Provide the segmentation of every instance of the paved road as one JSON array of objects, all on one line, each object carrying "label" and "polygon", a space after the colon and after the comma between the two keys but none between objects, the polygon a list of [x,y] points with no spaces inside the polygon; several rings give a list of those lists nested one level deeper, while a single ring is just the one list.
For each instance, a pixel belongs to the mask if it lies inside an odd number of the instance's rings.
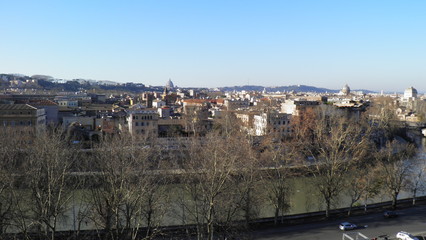
[{"label": "paved road", "polygon": [[347,221],[362,226],[355,230],[349,231],[347,232],[360,232],[370,238],[378,237],[380,235],[389,235],[393,240],[398,231],[407,231],[418,237],[422,240],[426,240],[426,206],[418,206],[416,207],[399,210],[398,209],[399,217],[390,219],[385,219],[381,213],[377,213],[361,216],[350,217],[341,219],[328,220],[323,222],[306,224],[293,226],[289,226],[257,231],[254,235],[254,239],[271,240],[280,240],[284,239],[299,240],[341,240],[344,232],[338,229],[339,222]]}]

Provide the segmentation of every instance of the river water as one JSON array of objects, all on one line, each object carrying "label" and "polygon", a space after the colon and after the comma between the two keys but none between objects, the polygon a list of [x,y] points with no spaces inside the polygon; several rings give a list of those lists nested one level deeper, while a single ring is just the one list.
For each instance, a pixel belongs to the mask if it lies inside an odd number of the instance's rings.
[{"label": "river water", "polygon": [[[290,180],[289,185],[291,186],[292,192],[290,199],[290,208],[286,214],[298,214],[325,210],[325,205],[323,200],[319,195],[314,183],[315,178],[305,177],[298,177]],[[84,200],[91,192],[87,190],[79,190],[72,193],[73,197],[70,202],[70,206],[64,216],[59,223],[58,230],[74,230],[78,228],[78,214],[90,206]],[[171,199],[173,209],[168,211],[163,219],[163,225],[179,225],[183,223],[181,216],[185,215],[184,210],[175,200]],[[411,160],[416,165],[418,169],[426,167],[426,138],[423,138],[418,156]],[[259,208],[258,213],[260,218],[274,216],[274,210],[271,204],[265,201]],[[349,207],[350,199],[343,191],[332,208],[344,208]],[[167,187],[172,196],[178,197],[182,195],[178,185],[169,185]],[[380,194],[376,197],[368,200],[368,204],[386,201],[391,199],[384,194]],[[80,230],[94,229],[97,227],[88,220],[84,220],[80,222]],[[413,194],[409,191],[405,190],[399,194],[399,199],[408,198]],[[426,196],[426,187],[419,190],[417,196]],[[360,202],[355,205],[363,205],[365,202]],[[265,187],[264,194],[267,194],[267,190]]]}]

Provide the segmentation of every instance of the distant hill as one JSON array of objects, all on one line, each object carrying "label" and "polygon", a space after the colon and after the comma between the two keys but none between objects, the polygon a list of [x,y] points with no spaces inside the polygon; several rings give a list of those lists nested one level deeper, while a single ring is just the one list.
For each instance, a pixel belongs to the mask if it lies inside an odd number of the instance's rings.
[{"label": "distant hill", "polygon": [[311,86],[301,85],[281,86],[267,87],[261,86],[243,85],[245,86],[240,86],[228,87],[218,88],[224,91],[243,91],[241,90],[250,91],[261,91],[265,90],[268,92],[289,92],[293,91],[300,92],[309,92],[326,93],[324,92],[334,93],[339,92],[339,90],[335,90],[323,88],[319,88]]},{"label": "distant hill", "polygon": [[20,88],[24,89],[28,88],[32,89],[36,88],[37,89],[53,90],[62,91],[73,91],[90,90],[97,89],[107,91],[121,91],[137,93],[145,91],[162,91],[164,87],[147,87],[143,84],[137,83],[117,83],[112,81],[102,80],[104,81],[99,81],[87,79],[76,79],[70,80],[56,79],[50,76],[46,75],[38,75],[28,76],[21,74],[0,74],[0,87],[5,89],[11,86],[11,83],[18,81],[21,83],[13,83],[13,88]]},{"label": "distant hill", "polygon": [[[243,85],[245,86],[240,86],[226,87],[218,88],[222,91],[257,91],[259,92],[265,90],[268,92],[289,92],[293,91],[298,92],[305,92],[326,93],[338,93],[340,90],[329,89],[325,88],[320,88],[312,86],[302,85],[281,86],[267,87],[261,86],[247,85]],[[361,91],[365,93],[373,93],[373,91],[367,90],[351,90],[354,91]]]},{"label": "distant hill", "polygon": [[[21,74],[0,74],[0,88],[6,88],[9,86],[9,82],[14,81],[20,81],[24,83],[28,80],[36,80],[36,87],[34,83],[27,86],[23,84],[17,87],[26,88],[39,88],[49,90],[71,91],[88,90],[95,89],[111,91],[127,91],[136,93],[146,91],[163,91],[164,86],[146,86],[140,83],[121,83],[105,80],[77,79],[68,80],[60,79],[55,79],[54,77],[47,75],[38,75],[28,76]],[[289,92],[293,91],[298,92],[333,93],[337,93],[341,90],[337,90],[304,85],[277,86],[271,87],[248,85],[243,86],[223,87],[215,88],[221,91],[256,91],[260,92],[264,90],[268,92]],[[373,93],[373,91],[365,90],[351,90],[354,91],[361,91],[365,93]]]}]

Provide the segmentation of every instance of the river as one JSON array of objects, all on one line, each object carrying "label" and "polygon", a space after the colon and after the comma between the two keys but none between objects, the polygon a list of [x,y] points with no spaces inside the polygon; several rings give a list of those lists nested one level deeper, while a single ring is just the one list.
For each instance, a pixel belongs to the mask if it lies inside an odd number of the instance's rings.
[{"label": "river", "polygon": [[[289,180],[289,185],[291,186],[292,192],[290,199],[290,207],[286,214],[298,214],[325,210],[325,205],[323,200],[319,195],[314,183],[315,179],[310,177],[298,177]],[[79,228],[82,230],[96,229],[96,225],[87,219],[80,221],[80,227],[78,221],[79,213],[90,207],[87,203],[86,199],[90,191],[86,190],[77,190],[72,193],[72,197],[70,201],[70,205],[66,212],[59,222],[58,231],[65,230],[75,230]],[[163,225],[179,225],[184,222],[182,218],[185,214],[184,209],[173,198],[181,197],[182,193],[179,190],[179,185],[168,185],[165,186],[172,197],[170,206],[173,208],[166,213],[163,219]],[[416,169],[426,168],[426,138],[422,138],[421,143],[420,150],[417,156],[410,161],[416,165]],[[274,216],[274,210],[271,204],[266,201],[258,208],[258,217],[262,218]],[[339,197],[332,208],[342,208],[349,207],[350,199],[345,192],[341,192]],[[377,194],[380,196],[368,200],[368,204],[386,201],[391,199],[384,194]],[[399,199],[408,198],[412,196],[411,191],[404,190],[399,195]],[[417,196],[426,196],[426,191],[425,182],[423,182],[423,188],[419,190]],[[268,188],[262,187],[262,190],[257,193],[261,194],[267,194]],[[359,202],[355,205],[361,205],[365,202]],[[267,186],[267,184],[263,184],[262,186]]]}]

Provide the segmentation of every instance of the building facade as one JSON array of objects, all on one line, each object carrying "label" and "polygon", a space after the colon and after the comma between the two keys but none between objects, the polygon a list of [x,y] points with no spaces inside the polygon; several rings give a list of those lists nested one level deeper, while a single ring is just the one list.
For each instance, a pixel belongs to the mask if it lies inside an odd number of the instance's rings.
[{"label": "building facade", "polygon": [[0,104],[0,122],[1,126],[5,127],[26,128],[31,129],[29,130],[37,132],[45,129],[46,125],[46,114],[44,109],[42,108],[39,109],[33,106],[26,104]]},{"label": "building facade", "polygon": [[281,112],[297,116],[301,114],[301,112],[305,111],[310,108],[314,108],[314,107],[319,105],[321,103],[317,101],[306,100],[302,99],[296,99],[294,100],[287,100],[283,103],[281,105]]},{"label": "building facade", "polygon": [[157,136],[158,134],[158,125],[159,115],[157,111],[157,109],[145,109],[141,110],[138,110],[129,112],[127,119],[129,132],[134,136]]},{"label": "building facade", "polygon": [[267,113],[263,113],[259,115],[254,115],[254,131],[253,131],[256,136],[262,136],[273,133],[279,135],[277,136],[283,137],[287,136],[291,134],[291,114],[275,112],[271,112]]}]

